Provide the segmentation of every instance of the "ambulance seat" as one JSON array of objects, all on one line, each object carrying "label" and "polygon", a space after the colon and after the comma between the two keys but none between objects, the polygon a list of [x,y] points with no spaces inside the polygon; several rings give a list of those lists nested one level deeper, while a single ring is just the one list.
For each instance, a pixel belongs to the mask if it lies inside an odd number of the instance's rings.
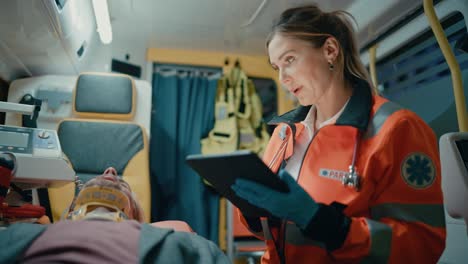
[{"label": "ambulance seat", "polygon": [[[63,118],[75,117],[72,111],[72,98],[78,76],[68,75],[44,75],[42,76],[31,77],[16,80],[11,83],[8,90],[8,102],[18,103],[26,94],[30,94],[35,98],[42,100],[41,110],[37,119],[37,127],[47,129],[57,129],[57,125]],[[136,102],[135,113],[131,121],[137,123],[145,128],[148,136],[150,135],[151,106],[152,88],[150,83],[144,80],[134,80],[136,91]],[[23,126],[21,115],[13,113],[6,113],[5,124],[16,126]]]},{"label": "ambulance seat", "polygon": [[231,229],[227,233],[233,237],[228,239],[227,248],[228,255],[232,255],[232,260],[244,260],[248,263],[259,263],[261,258],[264,253],[266,249],[266,245],[264,241],[260,240],[251,233],[242,223],[237,212],[237,208],[231,203],[227,201],[227,209],[228,213],[227,217],[233,220],[227,222],[227,229]]},{"label": "ambulance seat", "polygon": [[453,133],[448,133],[441,136],[439,143],[441,163],[442,179],[442,186],[444,197],[444,203],[447,213],[452,217],[456,219],[464,219],[466,226],[468,223],[468,206],[466,202],[468,199],[468,132],[455,132]]},{"label": "ambulance seat", "polygon": [[[130,77],[122,74],[84,73],[78,76],[72,98],[72,110],[74,118],[63,119],[58,125],[57,131],[61,144],[62,150],[72,165],[80,181],[85,182],[95,176],[100,174],[108,167],[114,167],[124,180],[128,182],[140,202],[145,213],[146,222],[150,221],[150,198],[149,145],[145,129],[140,125],[130,121],[135,116],[136,92],[134,80]],[[48,190],[51,209],[54,221],[59,220],[70,204],[75,194],[75,184],[72,183],[60,188],[52,188]]]}]

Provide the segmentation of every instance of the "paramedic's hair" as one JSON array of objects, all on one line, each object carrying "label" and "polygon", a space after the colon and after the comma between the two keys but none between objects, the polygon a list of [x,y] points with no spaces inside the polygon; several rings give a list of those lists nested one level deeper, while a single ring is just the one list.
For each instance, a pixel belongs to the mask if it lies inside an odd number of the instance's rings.
[{"label": "paramedic's hair", "polygon": [[316,4],[297,7],[286,10],[282,13],[279,19],[274,25],[271,32],[267,38],[266,44],[267,48],[276,33],[302,40],[307,41],[317,48],[322,46],[328,37],[332,36],[339,42],[340,50],[337,60],[340,65],[343,69],[345,79],[350,81],[356,77],[367,81],[372,87],[368,73],[360,59],[354,34],[354,30],[351,23],[352,15],[345,11],[323,12]]}]

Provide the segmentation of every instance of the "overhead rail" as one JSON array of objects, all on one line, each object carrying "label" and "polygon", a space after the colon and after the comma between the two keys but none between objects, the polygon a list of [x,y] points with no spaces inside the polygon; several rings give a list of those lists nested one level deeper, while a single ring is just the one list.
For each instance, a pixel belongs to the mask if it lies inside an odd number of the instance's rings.
[{"label": "overhead rail", "polygon": [[378,82],[376,66],[376,55],[377,45],[374,45],[369,48],[369,69],[370,75],[375,91],[378,92],[377,86],[378,88]]},{"label": "overhead rail", "polygon": [[[381,32],[375,37],[368,41],[363,44],[360,49],[360,53],[362,53],[370,48],[370,47],[375,45],[395,32],[399,30],[402,26],[406,24],[420,15],[424,12],[424,10],[423,6],[419,6],[421,7],[416,8],[413,10],[409,11],[409,13],[394,21],[394,22]],[[434,0],[435,4],[439,3],[439,2],[443,0]]]},{"label": "overhead rail", "polygon": [[247,22],[242,24],[241,27],[245,27],[248,26],[253,23],[253,22],[257,17],[266,4],[267,2],[267,0],[263,0],[258,7],[254,13]]},{"label": "overhead rail", "polygon": [[424,0],[423,4],[425,13],[428,19],[431,26],[433,32],[435,36],[450,70],[452,79],[455,101],[458,123],[460,133],[461,132],[468,132],[468,127],[467,112],[466,107],[465,98],[462,81],[460,67],[456,59],[442,27],[435,13],[433,4],[433,0]]}]

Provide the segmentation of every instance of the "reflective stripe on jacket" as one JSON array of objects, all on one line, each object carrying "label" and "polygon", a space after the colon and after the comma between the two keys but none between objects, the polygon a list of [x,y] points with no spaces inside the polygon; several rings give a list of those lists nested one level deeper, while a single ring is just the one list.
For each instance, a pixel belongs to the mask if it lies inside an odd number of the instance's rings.
[{"label": "reflective stripe on jacket", "polygon": [[[283,230],[266,219],[262,219],[263,237],[267,245],[267,250],[262,259],[262,263],[279,263],[279,255],[275,248],[279,245],[287,263],[355,263],[367,262],[374,263],[436,263],[445,248],[445,220],[441,187],[440,164],[436,138],[430,127],[415,114],[379,96],[371,94],[368,84],[360,79],[353,84],[354,91],[347,106],[335,124],[327,125],[317,131],[308,147],[299,172],[298,182],[317,202],[329,205],[335,202],[345,205],[343,213],[352,219],[350,228],[343,245],[339,248],[330,252],[326,250],[323,242],[310,239],[292,222],[284,224]],[[294,140],[303,130],[302,122],[311,107],[300,107],[273,120],[277,125],[264,155],[264,161],[274,171],[278,171],[280,167],[293,154]],[[352,160],[356,138],[360,138],[356,158],[356,170],[360,177],[360,190],[343,186],[341,179],[348,171]],[[273,237],[277,242],[276,246]]]}]

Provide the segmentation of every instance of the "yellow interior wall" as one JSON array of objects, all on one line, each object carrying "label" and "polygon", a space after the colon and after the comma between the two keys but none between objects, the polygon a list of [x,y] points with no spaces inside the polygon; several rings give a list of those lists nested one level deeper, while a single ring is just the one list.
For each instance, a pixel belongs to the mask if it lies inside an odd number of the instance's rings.
[{"label": "yellow interior wall", "polygon": [[[278,88],[278,113],[281,114],[293,109],[293,102],[289,99],[287,97],[284,90],[280,88],[277,72],[274,71],[269,64],[267,56],[252,56],[218,52],[199,51],[170,49],[150,48],[147,51],[147,60],[162,63],[184,64],[201,66],[222,67],[224,72],[228,72],[233,66],[236,60],[238,60],[242,69],[247,75],[252,77],[269,78],[273,79],[276,83]],[[230,62],[226,67],[225,63],[226,59]]]}]

